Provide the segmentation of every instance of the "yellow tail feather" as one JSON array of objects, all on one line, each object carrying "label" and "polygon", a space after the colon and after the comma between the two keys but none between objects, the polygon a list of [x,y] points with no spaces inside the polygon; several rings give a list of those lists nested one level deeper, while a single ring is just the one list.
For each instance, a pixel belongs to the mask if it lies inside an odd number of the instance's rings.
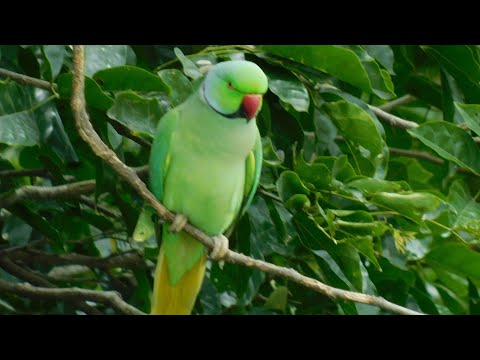
[{"label": "yellow tail feather", "polygon": [[201,287],[204,278],[206,267],[206,253],[200,259],[183,277],[175,286],[171,286],[168,277],[168,271],[165,259],[163,247],[161,247],[155,272],[154,283],[154,289],[152,297],[151,315],[189,315],[194,307],[195,301]]}]

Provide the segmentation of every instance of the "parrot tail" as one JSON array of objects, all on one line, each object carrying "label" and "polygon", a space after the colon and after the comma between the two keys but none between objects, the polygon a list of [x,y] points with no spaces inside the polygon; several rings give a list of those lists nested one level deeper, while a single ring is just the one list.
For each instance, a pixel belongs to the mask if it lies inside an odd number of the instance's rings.
[{"label": "parrot tail", "polygon": [[190,270],[185,273],[178,283],[174,287],[170,284],[165,256],[163,246],[161,246],[155,272],[154,283],[154,289],[152,299],[151,315],[189,315],[194,307],[196,299],[201,287],[204,278],[206,267],[206,261],[207,257],[205,253],[202,254],[200,259]]}]

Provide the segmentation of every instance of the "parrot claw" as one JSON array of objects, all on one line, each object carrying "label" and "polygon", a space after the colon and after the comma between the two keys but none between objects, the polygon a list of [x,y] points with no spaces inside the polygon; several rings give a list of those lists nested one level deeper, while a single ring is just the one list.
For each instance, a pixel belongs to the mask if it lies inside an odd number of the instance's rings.
[{"label": "parrot claw", "polygon": [[212,237],[213,238],[215,242],[214,247],[210,254],[210,258],[217,260],[224,258],[229,249],[229,243],[228,238],[223,235],[224,234],[220,234]]},{"label": "parrot claw", "polygon": [[186,216],[182,214],[176,214],[172,224],[169,229],[170,232],[176,232],[174,233],[181,231],[184,227],[187,224],[188,220]]}]

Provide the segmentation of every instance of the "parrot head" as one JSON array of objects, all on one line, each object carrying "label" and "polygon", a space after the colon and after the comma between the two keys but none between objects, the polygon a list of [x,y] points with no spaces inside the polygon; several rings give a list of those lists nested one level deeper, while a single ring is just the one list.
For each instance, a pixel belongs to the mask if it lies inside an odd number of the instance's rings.
[{"label": "parrot head", "polygon": [[210,69],[205,78],[203,85],[204,98],[209,106],[218,113],[228,118],[242,118],[249,121],[255,117],[261,108],[262,102],[262,97],[266,92],[268,88],[268,82],[266,76],[259,66],[252,62],[240,60],[222,62],[217,64]]}]

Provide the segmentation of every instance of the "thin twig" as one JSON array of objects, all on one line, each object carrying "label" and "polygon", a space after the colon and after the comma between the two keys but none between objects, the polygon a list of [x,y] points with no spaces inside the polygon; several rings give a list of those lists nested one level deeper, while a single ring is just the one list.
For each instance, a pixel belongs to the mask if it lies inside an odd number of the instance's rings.
[{"label": "thin twig", "polygon": [[[109,149],[102,141],[91,125],[86,109],[84,90],[84,78],[83,74],[84,64],[84,46],[75,45],[73,49],[73,56],[74,76],[72,84],[72,96],[71,105],[78,131],[83,140],[88,143],[94,152],[107,163],[142,196],[144,200],[156,210],[160,218],[172,223],[175,215],[164,207],[147,188],[144,182],[137,176],[135,172],[120,161],[114,152]],[[293,269],[281,267],[228,250],[223,260],[249,267],[253,267],[265,272],[284,277],[325,295],[333,299],[340,299],[358,302],[377,306],[390,311],[401,314],[421,314],[389,302],[382,298],[355,292],[347,291],[331,287],[316,280],[302,275]],[[194,237],[209,249],[213,249],[214,240],[203,232],[188,223],[183,230]]]},{"label": "thin twig", "polygon": [[412,121],[406,120],[391,114],[377,107],[370,105],[368,105],[371,110],[378,116],[387,122],[391,125],[398,128],[405,129],[410,129],[415,128],[419,126],[418,124]]},{"label": "thin twig", "polygon": [[79,300],[96,302],[105,304],[110,306],[122,314],[131,315],[146,315],[144,313],[134,307],[123,301],[119,293],[112,291],[96,291],[73,287],[71,288],[57,288],[35,287],[29,284],[14,284],[1,279],[0,280],[0,291],[12,293],[30,298],[34,298],[56,300],[75,301]]},{"label": "thin twig", "polygon": [[103,270],[120,267],[125,268],[143,268],[146,266],[142,257],[137,252],[129,252],[104,258],[83,255],[74,253],[64,254],[51,254],[30,248],[23,248],[16,251],[10,256],[15,256],[15,259],[21,260],[27,263],[40,263],[46,265],[55,266],[76,264],[96,268]]},{"label": "thin twig", "polygon": [[281,198],[259,187],[257,191],[259,193],[265,196],[269,197],[274,200],[277,201],[282,202]]},{"label": "thin twig", "polygon": [[380,109],[387,112],[391,111],[394,108],[402,105],[407,104],[416,100],[416,97],[413,96],[409,94],[407,94],[390,102],[384,104],[378,107]]},{"label": "thin twig", "polygon": [[6,170],[0,171],[0,178],[16,177],[25,176],[36,176],[40,177],[49,178],[50,176],[49,172],[47,169],[43,168],[36,168],[34,169],[26,169],[10,170]]},{"label": "thin twig", "polygon": [[9,78],[21,84],[27,85],[43,89],[48,91],[52,91],[52,89],[57,92],[58,88],[56,84],[48,82],[49,81],[42,80],[25,75],[17,73],[1,68],[0,69],[0,76],[4,76]]},{"label": "thin twig", "polygon": [[131,130],[127,127],[116,121],[112,119],[108,118],[108,122],[110,123],[117,133],[126,137],[130,139],[140,145],[149,148],[151,147],[151,143],[148,141],[144,139],[133,134]]},{"label": "thin twig", "polygon": [[410,157],[413,157],[429,161],[436,164],[441,165],[445,164],[445,161],[442,159],[434,156],[427,152],[421,151],[408,150],[397,148],[395,148],[389,147],[389,152],[392,154]]},{"label": "thin twig", "polygon": [[[0,208],[5,208],[25,200],[58,199],[79,198],[81,202],[88,206],[92,207],[112,217],[119,217],[120,215],[112,211],[97,204],[88,198],[81,196],[84,194],[88,194],[95,190],[96,184],[96,180],[88,180],[84,181],[56,186],[32,186],[28,185],[16,189],[13,193],[7,194],[0,198]],[[142,166],[140,167],[132,168],[140,177],[145,178],[148,176],[148,166]]]},{"label": "thin twig", "polygon": [[[16,264],[10,259],[7,257],[0,257],[0,265],[4,270],[13,275],[19,278],[32,284],[52,289],[57,287],[53,284],[32,272],[24,269]],[[75,306],[81,310],[88,314],[97,315],[102,315],[102,312],[95,308],[87,304],[83,301],[78,299],[70,299],[69,301]]]},{"label": "thin twig", "polygon": [[0,198],[0,208],[5,208],[27,199],[39,199],[68,198],[77,197],[81,194],[84,194],[95,190],[95,180],[89,180],[80,182],[62,185],[50,187],[34,186],[24,186],[16,189],[13,193]]},{"label": "thin twig", "polygon": [[121,215],[120,214],[109,209],[108,208],[97,203],[93,200],[89,198],[84,195],[80,195],[79,198],[79,202],[80,202],[89,207],[99,212],[101,212],[108,216],[116,219],[120,219]]}]

